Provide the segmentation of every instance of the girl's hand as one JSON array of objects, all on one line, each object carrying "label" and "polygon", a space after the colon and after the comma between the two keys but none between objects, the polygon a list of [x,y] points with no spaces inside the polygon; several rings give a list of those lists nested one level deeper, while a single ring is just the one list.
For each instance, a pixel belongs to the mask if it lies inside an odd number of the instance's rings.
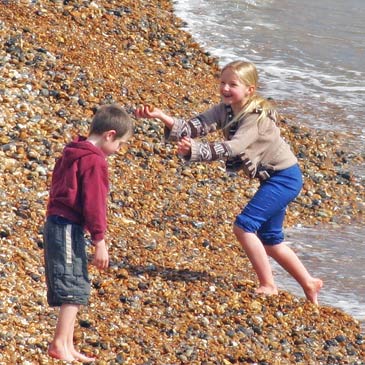
[{"label": "girl's hand", "polygon": [[182,137],[180,141],[177,144],[178,149],[177,150],[179,155],[184,156],[190,156],[191,154],[191,139],[187,137]]},{"label": "girl's hand", "polygon": [[135,111],[135,116],[138,118],[159,118],[161,115],[161,110],[151,105],[145,105],[138,107]]},{"label": "girl's hand", "polygon": [[135,114],[136,118],[155,118],[161,120],[169,130],[172,128],[174,123],[174,119],[168,115],[166,114],[160,109],[150,105],[145,105],[136,109]]}]

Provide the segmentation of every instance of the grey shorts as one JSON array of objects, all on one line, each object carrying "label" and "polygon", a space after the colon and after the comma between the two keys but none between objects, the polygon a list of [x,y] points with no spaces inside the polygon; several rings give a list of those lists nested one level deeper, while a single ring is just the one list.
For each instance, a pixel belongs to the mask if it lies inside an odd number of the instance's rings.
[{"label": "grey shorts", "polygon": [[53,307],[65,304],[70,304],[87,305],[90,294],[90,284],[87,267],[88,263],[85,245],[84,233],[81,226],[74,224],[56,224],[51,219],[47,219],[44,228],[44,249],[45,269],[47,288],[47,296],[48,304]]}]

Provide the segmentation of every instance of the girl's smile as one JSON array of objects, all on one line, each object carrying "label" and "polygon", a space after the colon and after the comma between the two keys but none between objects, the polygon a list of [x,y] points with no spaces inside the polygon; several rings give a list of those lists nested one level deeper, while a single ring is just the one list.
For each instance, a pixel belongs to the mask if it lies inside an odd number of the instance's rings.
[{"label": "girl's smile", "polygon": [[248,86],[242,82],[233,70],[227,67],[222,73],[220,79],[220,93],[222,98],[222,102],[226,104],[231,106],[235,114],[237,114],[247,102],[254,91],[255,87],[253,86]]}]

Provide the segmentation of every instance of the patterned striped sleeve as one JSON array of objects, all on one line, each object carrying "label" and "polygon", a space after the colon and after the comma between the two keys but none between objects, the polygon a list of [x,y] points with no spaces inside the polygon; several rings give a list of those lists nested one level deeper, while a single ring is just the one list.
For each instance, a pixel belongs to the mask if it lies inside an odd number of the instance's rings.
[{"label": "patterned striped sleeve", "polygon": [[191,155],[191,161],[213,161],[231,156],[231,151],[228,146],[228,145],[223,142],[199,142],[194,140],[190,142],[192,142]]},{"label": "patterned striped sleeve", "polygon": [[175,119],[173,126],[171,130],[165,128],[165,139],[172,141],[177,141],[184,137],[194,138],[202,136],[206,136],[210,131],[211,128],[205,123],[200,120],[202,119],[196,117],[188,121],[181,119]]}]

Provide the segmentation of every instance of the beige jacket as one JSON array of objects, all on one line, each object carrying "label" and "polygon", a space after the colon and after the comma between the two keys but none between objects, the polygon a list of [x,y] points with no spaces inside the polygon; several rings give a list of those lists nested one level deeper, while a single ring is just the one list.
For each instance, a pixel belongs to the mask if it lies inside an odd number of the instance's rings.
[{"label": "beige jacket", "polygon": [[218,129],[223,129],[223,133],[226,140],[222,142],[205,142],[192,140],[192,144],[190,161],[211,161],[219,159],[240,160],[240,166],[250,178],[261,177],[265,177],[265,171],[278,171],[292,166],[297,163],[297,159],[291,150],[289,146],[280,135],[280,130],[276,124],[276,121],[269,117],[263,118],[258,122],[259,113],[251,113],[240,120],[236,126],[229,125],[229,122],[232,117],[230,108],[220,103],[203,113],[188,121],[176,119],[172,129],[170,130],[165,130],[165,136],[169,141],[178,140],[183,136],[194,138],[205,135]]}]

